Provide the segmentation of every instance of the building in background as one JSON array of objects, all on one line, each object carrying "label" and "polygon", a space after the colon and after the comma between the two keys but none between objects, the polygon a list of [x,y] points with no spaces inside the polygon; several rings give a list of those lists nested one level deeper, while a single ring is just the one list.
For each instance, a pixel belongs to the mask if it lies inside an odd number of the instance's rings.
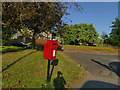
[{"label": "building in background", "polygon": [[[44,43],[46,39],[47,40],[52,40],[52,34],[50,32],[44,33],[46,32],[42,32],[38,34],[37,34],[35,38],[36,43],[41,44],[39,43]],[[22,42],[24,42],[24,38],[20,32],[21,31],[18,31],[11,36],[11,40]],[[30,32],[33,30],[28,30],[29,34],[29,38],[26,38],[25,42],[27,43],[32,42],[32,38],[33,32]],[[55,35],[54,39],[60,42],[60,38],[56,36]]]}]

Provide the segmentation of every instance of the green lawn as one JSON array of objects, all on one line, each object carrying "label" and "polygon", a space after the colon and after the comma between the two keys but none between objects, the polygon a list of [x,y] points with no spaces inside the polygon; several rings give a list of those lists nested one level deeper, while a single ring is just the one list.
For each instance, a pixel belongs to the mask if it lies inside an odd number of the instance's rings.
[{"label": "green lawn", "polygon": [[[87,72],[86,72],[78,66],[72,61],[67,57],[63,55],[63,53],[58,51],[57,53],[58,65],[53,67],[52,62],[51,65],[51,69],[53,68],[52,76],[51,77],[51,81],[49,85],[47,84],[46,84],[47,66],[47,59],[44,59],[43,57],[43,53],[42,51],[38,51],[30,49],[28,50],[22,50],[22,51],[6,53],[2,55],[2,71],[3,69],[2,78],[2,84],[4,88],[10,87],[15,88],[45,88],[49,87],[54,88],[53,81],[54,83],[54,80],[57,76],[57,72],[60,71],[63,76],[64,80],[65,78],[66,83],[65,87],[72,88],[76,83],[81,81],[87,74]],[[51,71],[50,72],[51,74]]]}]

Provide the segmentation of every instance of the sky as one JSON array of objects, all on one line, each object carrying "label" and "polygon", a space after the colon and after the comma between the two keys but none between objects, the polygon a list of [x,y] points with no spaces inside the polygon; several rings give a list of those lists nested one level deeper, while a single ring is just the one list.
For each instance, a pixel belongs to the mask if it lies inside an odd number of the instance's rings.
[{"label": "sky", "polygon": [[64,18],[67,16],[63,16],[62,19],[62,20],[66,22],[67,20],[68,24],[68,25],[73,24],[86,23],[90,24],[92,23],[99,35],[101,35],[103,31],[104,32],[108,34],[111,32],[112,28],[108,27],[111,26],[113,21],[115,21],[115,18],[119,17],[118,16],[118,2],[78,2],[83,8],[83,10],[81,14],[79,11],[75,11],[72,7],[72,9],[69,8],[67,11],[71,14],[69,16],[67,15],[68,18],[72,20],[72,21],[71,23],[68,19]]}]

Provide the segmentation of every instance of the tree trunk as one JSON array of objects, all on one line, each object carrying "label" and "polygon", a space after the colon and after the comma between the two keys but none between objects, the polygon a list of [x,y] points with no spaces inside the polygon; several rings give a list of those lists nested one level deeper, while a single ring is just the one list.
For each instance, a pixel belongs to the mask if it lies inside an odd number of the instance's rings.
[{"label": "tree trunk", "polygon": [[33,33],[32,42],[32,49],[35,49],[35,33]]}]

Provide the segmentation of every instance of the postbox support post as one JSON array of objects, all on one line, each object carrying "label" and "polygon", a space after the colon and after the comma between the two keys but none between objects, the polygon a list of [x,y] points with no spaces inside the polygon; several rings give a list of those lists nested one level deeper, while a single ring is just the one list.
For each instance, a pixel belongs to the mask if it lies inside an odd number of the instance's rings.
[{"label": "postbox support post", "polygon": [[50,60],[48,58],[48,63],[47,74],[47,82],[51,81],[49,80],[49,76],[50,66]]}]

